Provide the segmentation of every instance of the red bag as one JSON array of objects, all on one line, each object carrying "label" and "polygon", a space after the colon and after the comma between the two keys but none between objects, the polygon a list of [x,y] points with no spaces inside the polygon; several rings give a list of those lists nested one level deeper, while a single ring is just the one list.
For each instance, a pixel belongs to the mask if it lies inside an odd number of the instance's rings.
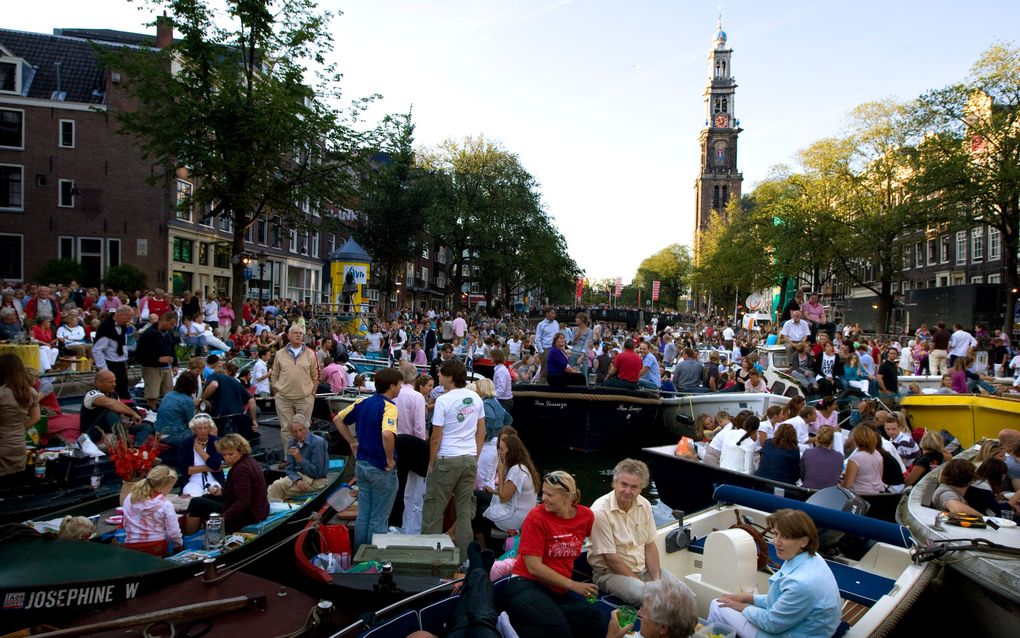
[{"label": "red bag", "polygon": [[328,525],[320,527],[319,531],[320,535],[321,552],[325,553],[344,554],[342,553],[352,554],[349,530],[346,525],[339,524],[335,525]]}]

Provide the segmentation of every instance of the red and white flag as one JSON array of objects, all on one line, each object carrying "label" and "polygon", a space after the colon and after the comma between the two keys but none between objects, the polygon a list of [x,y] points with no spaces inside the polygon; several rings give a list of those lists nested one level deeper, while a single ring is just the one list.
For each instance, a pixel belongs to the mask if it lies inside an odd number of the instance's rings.
[{"label": "red and white flag", "polygon": [[653,302],[657,301],[659,297],[660,285],[660,281],[654,280],[652,283],[652,300]]},{"label": "red and white flag", "polygon": [[619,298],[621,294],[622,288],[622,277],[617,277],[615,284],[615,297]]}]

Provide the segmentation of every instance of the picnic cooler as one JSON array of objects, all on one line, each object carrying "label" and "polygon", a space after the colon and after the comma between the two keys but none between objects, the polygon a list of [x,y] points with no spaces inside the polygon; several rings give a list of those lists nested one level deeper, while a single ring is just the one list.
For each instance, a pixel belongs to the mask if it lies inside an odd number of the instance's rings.
[{"label": "picnic cooler", "polygon": [[440,548],[428,547],[409,547],[391,546],[383,548],[368,544],[360,546],[355,556],[355,564],[374,560],[383,563],[390,563],[396,572],[413,575],[452,578],[459,567],[460,561],[459,550],[455,547]]}]

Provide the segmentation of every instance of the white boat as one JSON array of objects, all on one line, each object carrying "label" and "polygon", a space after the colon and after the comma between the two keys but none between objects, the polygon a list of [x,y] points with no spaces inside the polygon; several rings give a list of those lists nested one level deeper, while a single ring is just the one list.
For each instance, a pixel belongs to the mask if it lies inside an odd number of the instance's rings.
[{"label": "white boat", "polygon": [[761,417],[771,405],[786,406],[792,397],[768,393],[736,392],[723,392],[718,393],[693,394],[662,397],[662,409],[668,423],[673,423],[673,417],[694,420],[702,414],[710,414],[714,416],[718,411],[725,411],[734,416],[742,410],[750,410]]},{"label": "white boat", "polygon": [[[908,527],[927,557],[943,561],[947,569],[943,578],[943,591],[951,592],[953,607],[967,610],[968,625],[983,635],[1013,635],[1020,617],[1020,527],[1012,520],[990,517],[983,519],[994,524],[982,528],[955,526],[944,521],[943,512],[925,505],[939,484],[940,467],[927,474],[900,503],[896,519]],[[960,455],[964,457],[975,455],[978,445]],[[1012,550],[1013,554],[1003,553],[989,543]]]}]

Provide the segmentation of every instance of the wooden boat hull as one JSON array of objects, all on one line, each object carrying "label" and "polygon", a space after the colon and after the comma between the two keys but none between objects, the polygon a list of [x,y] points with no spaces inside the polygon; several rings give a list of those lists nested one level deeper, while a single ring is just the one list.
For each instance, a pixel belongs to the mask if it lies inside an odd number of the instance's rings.
[{"label": "wooden boat hull", "polygon": [[[675,456],[673,446],[661,446],[642,450],[649,462],[651,472],[660,500],[671,508],[691,512],[699,511],[714,504],[713,492],[718,485],[727,484],[772,494],[799,501],[805,501],[817,491],[794,485],[770,480],[705,464],[701,462]],[[868,517],[894,522],[896,509],[902,494],[861,495],[869,504]]]},{"label": "wooden boat hull", "polygon": [[[199,563],[178,563],[116,546],[97,543],[61,541],[40,537],[14,543],[0,544],[0,600],[10,602],[0,608],[0,625],[18,622],[29,623],[82,613],[86,608],[98,608],[118,603],[186,579],[202,569]],[[217,565],[229,566],[254,557],[291,538],[297,530],[295,525],[320,509],[332,492],[341,485],[343,472],[336,472],[325,489],[295,510],[293,514],[238,548],[224,552],[216,560]],[[48,514],[54,518],[70,515],[92,516],[103,512],[110,503],[93,503]],[[55,560],[58,549],[67,556]]]},{"label": "wooden boat hull", "polygon": [[527,445],[551,445],[585,452],[615,449],[637,449],[644,445],[661,443],[672,438],[663,426],[661,416],[661,399],[653,393],[645,391],[631,391],[611,388],[575,386],[561,387],[533,384],[513,386],[513,406],[514,425]]},{"label": "wooden boat hull", "polygon": [[915,395],[903,397],[899,403],[909,412],[913,428],[920,427],[937,431],[944,429],[953,434],[963,446],[967,447],[984,438],[997,438],[999,431],[1006,428],[1017,428],[1020,423],[1020,399],[980,395],[959,394]]}]

